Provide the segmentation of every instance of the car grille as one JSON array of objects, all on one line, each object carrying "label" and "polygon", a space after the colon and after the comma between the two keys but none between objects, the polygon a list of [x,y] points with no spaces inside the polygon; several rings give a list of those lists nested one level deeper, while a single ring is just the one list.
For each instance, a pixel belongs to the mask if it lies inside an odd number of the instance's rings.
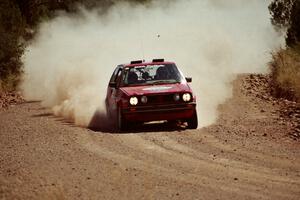
[{"label": "car grille", "polygon": [[147,105],[164,104],[174,103],[175,102],[174,98],[174,94],[168,94],[166,95],[159,95],[147,96],[148,100],[148,101]]},{"label": "car grille", "polygon": [[125,113],[145,113],[149,112],[154,113],[160,113],[171,112],[169,113],[180,111],[195,109],[196,104],[194,103],[187,103],[189,104],[183,103],[175,103],[171,104],[165,104],[157,105],[159,104],[153,105],[148,105],[150,104],[144,105],[140,105],[135,107],[127,108],[122,111]]}]

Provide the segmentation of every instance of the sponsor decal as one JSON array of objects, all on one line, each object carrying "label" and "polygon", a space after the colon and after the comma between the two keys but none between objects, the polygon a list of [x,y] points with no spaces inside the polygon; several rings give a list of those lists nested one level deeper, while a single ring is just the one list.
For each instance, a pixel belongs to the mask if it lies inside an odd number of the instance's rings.
[{"label": "sponsor decal", "polygon": [[157,87],[153,86],[155,87],[144,88],[143,91],[159,91],[171,89],[173,87],[167,86],[155,86]]}]

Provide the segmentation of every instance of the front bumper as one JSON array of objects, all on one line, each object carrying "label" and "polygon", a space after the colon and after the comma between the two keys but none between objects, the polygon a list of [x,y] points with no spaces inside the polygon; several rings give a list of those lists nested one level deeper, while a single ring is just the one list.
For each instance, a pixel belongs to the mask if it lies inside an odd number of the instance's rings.
[{"label": "front bumper", "polygon": [[122,110],[122,114],[126,121],[135,122],[147,122],[151,121],[170,120],[185,120],[193,117],[195,112],[196,112],[196,103],[192,102],[192,103],[173,104],[163,105],[141,106],[139,106],[126,108]]}]

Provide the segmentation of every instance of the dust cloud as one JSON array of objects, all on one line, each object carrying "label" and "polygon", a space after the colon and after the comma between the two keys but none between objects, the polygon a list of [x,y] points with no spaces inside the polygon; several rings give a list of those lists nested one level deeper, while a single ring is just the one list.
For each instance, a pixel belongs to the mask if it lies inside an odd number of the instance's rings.
[{"label": "dust cloud", "polygon": [[152,60],[152,58],[164,58],[170,61],[175,61],[185,75],[193,77],[192,87],[197,96],[199,123],[201,127],[212,124],[217,118],[218,114],[217,107],[231,96],[231,82],[238,73],[260,73],[267,72],[266,64],[270,58],[270,51],[283,44],[283,38],[276,33],[271,26],[267,7],[270,1],[250,0],[178,0],[162,4],[158,0],[146,6],[135,6],[125,3],[116,4],[104,15],[99,15],[99,10],[88,11],[82,8],[78,16],[61,13],[54,19],[41,25],[36,38],[28,47],[23,59],[25,64],[25,75],[22,87],[26,98],[30,100],[41,100],[43,105],[53,109],[54,114],[74,121],[77,125],[86,126],[90,123],[95,112],[105,113],[104,102],[108,81],[116,65],[138,59]]}]

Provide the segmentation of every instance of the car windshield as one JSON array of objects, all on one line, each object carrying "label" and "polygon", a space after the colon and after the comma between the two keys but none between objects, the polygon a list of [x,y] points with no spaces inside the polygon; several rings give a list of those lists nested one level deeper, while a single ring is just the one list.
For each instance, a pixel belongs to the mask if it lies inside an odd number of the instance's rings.
[{"label": "car windshield", "polygon": [[179,83],[180,83],[182,79],[182,75],[174,64],[161,64],[159,65],[147,65],[131,67],[125,68],[125,73],[123,77],[123,81],[124,85],[128,86],[137,85],[147,85],[151,84],[153,85],[158,84]]}]

